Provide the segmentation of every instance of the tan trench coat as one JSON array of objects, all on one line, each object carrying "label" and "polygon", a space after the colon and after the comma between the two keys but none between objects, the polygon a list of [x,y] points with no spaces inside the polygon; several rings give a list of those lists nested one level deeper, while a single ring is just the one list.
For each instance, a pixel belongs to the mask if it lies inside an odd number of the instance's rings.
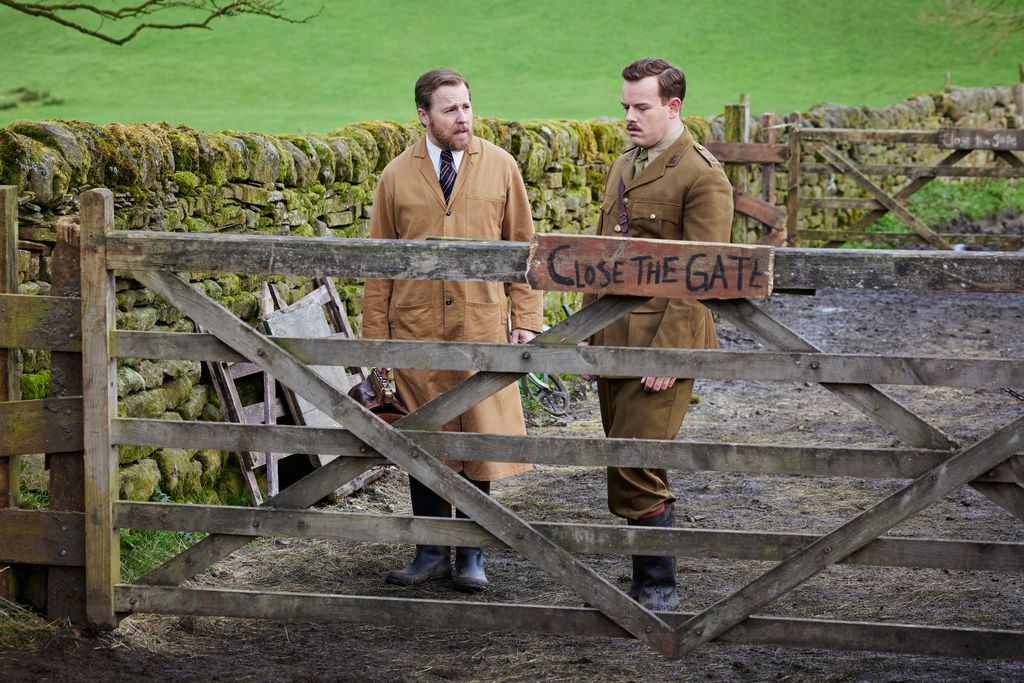
[{"label": "tan trench coat", "polygon": [[[624,206],[628,217],[629,237],[729,243],[733,213],[732,189],[718,161],[684,129],[679,138],[634,179],[633,174],[634,151],[618,157],[608,175],[598,235],[622,237],[618,229],[618,192],[620,178],[624,180]],[[697,300],[653,298],[591,337],[593,345],[666,348],[707,349],[719,347],[711,312]],[[608,437],[627,438],[674,439],[683,421],[692,391],[692,379],[680,380],[669,390],[645,394],[637,378],[601,378],[598,385],[604,429]],[[634,520],[674,500],[665,470],[630,468],[608,468],[608,502],[611,513]],[[583,304],[594,300],[588,294]]]},{"label": "tan trench coat", "polygon": [[[370,227],[371,238],[411,240],[442,237],[531,242],[534,233],[530,206],[517,164],[506,151],[475,136],[463,157],[447,208],[424,140],[419,141],[388,164],[379,179]],[[524,284],[509,284],[507,298],[504,283],[471,281],[367,280],[364,293],[363,338],[509,343],[509,298],[511,299],[511,326],[538,331],[542,329],[542,293]],[[512,384],[445,425],[444,430],[520,435],[526,432],[517,384]],[[411,411],[470,376],[473,372],[395,368],[396,388]],[[491,481],[527,471],[530,465],[482,461],[447,461],[448,465],[477,481]]]}]

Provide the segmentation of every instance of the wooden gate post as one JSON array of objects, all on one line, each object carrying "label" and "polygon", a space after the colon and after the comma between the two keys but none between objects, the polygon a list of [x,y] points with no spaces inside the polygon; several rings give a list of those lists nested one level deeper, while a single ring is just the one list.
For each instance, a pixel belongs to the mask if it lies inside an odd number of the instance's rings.
[{"label": "wooden gate post", "polygon": [[789,155],[788,160],[786,209],[787,213],[787,227],[786,246],[795,247],[798,239],[799,199],[801,152],[800,116],[798,112],[794,112],[787,117],[787,121],[790,125],[788,132]]},{"label": "wooden gate post", "polygon": [[[17,188],[13,186],[0,186],[0,293],[18,293],[18,261]],[[18,400],[20,396],[20,382],[17,369],[17,349],[0,349],[0,402]],[[20,481],[18,460],[16,456],[0,457],[0,508],[17,507]],[[12,580],[12,572],[9,566],[0,565],[0,598],[13,600],[15,589]]]},{"label": "wooden gate post", "polygon": [[[49,482],[50,510],[84,512],[84,467],[83,452],[47,453],[47,465],[50,473]],[[49,619],[68,619],[75,624],[86,623],[85,600],[85,572],[83,567],[64,567],[52,566],[48,568],[46,611]],[[77,217],[61,217],[57,224],[57,241],[53,252],[52,285],[53,296],[80,297],[80,230]],[[82,395],[82,353],[61,352],[53,351],[51,358],[51,397],[74,397]]]},{"label": "wooden gate post", "polygon": [[119,549],[118,534],[113,523],[113,504],[118,493],[118,461],[116,449],[111,445],[111,421],[116,415],[117,402],[116,383],[116,362],[110,355],[109,336],[115,327],[114,273],[106,267],[106,235],[113,230],[113,195],[108,189],[95,189],[80,193],[81,229],[82,356],[86,590],[86,613],[88,624],[99,627],[114,628],[118,622],[114,609],[113,585],[119,581]]},{"label": "wooden gate post", "polygon": [[[726,105],[724,115],[725,140],[728,142],[749,143],[749,104]],[[735,163],[726,165],[725,170],[727,177],[735,190],[746,191],[747,167],[743,164]],[[755,241],[750,239],[747,233],[747,220],[744,215],[734,214],[732,225],[731,242],[735,244],[745,244]]]}]

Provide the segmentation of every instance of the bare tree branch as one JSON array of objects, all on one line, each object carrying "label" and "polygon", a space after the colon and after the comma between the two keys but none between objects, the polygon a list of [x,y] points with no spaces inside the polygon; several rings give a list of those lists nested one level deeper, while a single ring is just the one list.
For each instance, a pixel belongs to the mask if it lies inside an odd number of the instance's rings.
[{"label": "bare tree branch", "polygon": [[[143,0],[132,6],[120,7],[100,7],[98,3],[80,2],[26,2],[15,0],[0,0],[0,5],[25,14],[46,19],[84,34],[115,45],[122,45],[133,39],[142,31],[148,29],[166,30],[199,29],[210,30],[210,24],[216,19],[246,15],[260,16],[295,24],[306,23],[320,14],[323,6],[311,15],[299,18],[288,17],[283,11],[281,0]],[[190,13],[187,19],[166,22],[150,21],[146,19],[160,13],[175,10]],[[99,19],[98,26],[90,27],[84,23],[82,16]],[[128,25],[130,30],[118,37],[113,32]],[[107,29],[108,22],[113,26]]]},{"label": "bare tree branch", "polygon": [[986,57],[992,57],[1010,37],[1024,29],[1024,0],[939,0],[936,7],[925,15],[925,22],[946,25],[964,32],[965,41],[985,46]]}]

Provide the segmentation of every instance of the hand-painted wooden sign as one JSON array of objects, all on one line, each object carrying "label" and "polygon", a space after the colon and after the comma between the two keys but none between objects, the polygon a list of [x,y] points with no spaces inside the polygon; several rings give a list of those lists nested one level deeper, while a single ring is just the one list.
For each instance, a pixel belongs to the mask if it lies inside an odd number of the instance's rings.
[{"label": "hand-painted wooden sign", "polygon": [[949,149],[1013,150],[1024,150],[1024,129],[939,129],[938,147]]},{"label": "hand-painted wooden sign", "polygon": [[536,289],[660,297],[714,299],[765,297],[770,295],[773,281],[773,249],[769,247],[650,239],[545,234],[537,236],[527,275],[530,285]]}]

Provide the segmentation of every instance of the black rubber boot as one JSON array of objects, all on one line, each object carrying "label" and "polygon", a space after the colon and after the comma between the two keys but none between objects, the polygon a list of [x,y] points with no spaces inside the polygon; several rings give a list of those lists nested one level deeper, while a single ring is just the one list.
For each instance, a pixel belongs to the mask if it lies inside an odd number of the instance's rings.
[{"label": "black rubber boot", "polygon": [[[388,583],[406,586],[421,584],[431,580],[450,577],[451,573],[450,548],[446,546],[417,545],[415,558],[408,566],[388,572],[386,579]],[[452,509],[450,504],[414,478],[410,477],[409,481],[412,506],[414,516],[450,518]]]},{"label": "black rubber boot", "polygon": [[[679,603],[676,582],[676,557],[649,556],[640,555],[632,557],[633,565],[633,576],[631,586],[627,594],[647,609],[653,611],[678,611]],[[630,526],[673,527],[674,513],[673,505],[669,504],[660,514],[636,520],[627,520]]]},{"label": "black rubber boot", "polygon": [[[483,592],[489,586],[484,570],[484,559],[482,547],[456,547],[455,568],[453,576],[453,582],[460,591],[471,593]],[[490,482],[473,480],[463,476],[485,494],[490,494]],[[457,509],[456,516],[463,519],[469,517]]]}]

